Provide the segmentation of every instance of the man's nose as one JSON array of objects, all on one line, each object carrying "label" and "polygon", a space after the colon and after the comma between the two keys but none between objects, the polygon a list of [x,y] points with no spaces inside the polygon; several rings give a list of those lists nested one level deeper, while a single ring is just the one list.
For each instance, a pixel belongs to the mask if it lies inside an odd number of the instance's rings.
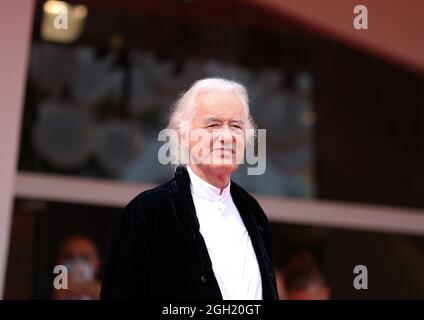
[{"label": "man's nose", "polygon": [[227,127],[229,126],[224,126],[220,131],[218,138],[220,142],[224,144],[228,143],[231,143],[233,138],[231,130]]}]

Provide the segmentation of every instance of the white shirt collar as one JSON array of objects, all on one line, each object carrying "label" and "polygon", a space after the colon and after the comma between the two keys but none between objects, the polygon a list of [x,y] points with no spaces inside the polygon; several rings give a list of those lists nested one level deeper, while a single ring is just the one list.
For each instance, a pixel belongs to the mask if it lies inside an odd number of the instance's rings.
[{"label": "white shirt collar", "polygon": [[193,172],[188,164],[186,167],[190,177],[191,185],[191,191],[198,196],[204,199],[215,202],[225,202],[229,199],[230,195],[230,190],[231,180],[228,184],[223,190],[221,194],[221,189],[214,186],[203,179]]}]

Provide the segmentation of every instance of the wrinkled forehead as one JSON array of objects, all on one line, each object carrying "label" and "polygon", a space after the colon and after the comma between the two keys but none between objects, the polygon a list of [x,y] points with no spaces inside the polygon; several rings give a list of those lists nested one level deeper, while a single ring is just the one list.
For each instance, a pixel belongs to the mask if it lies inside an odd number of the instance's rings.
[{"label": "wrinkled forehead", "polygon": [[209,90],[197,94],[194,102],[193,115],[193,120],[203,122],[207,120],[224,121],[241,121],[245,122],[248,116],[247,111],[240,98],[238,95],[231,91],[215,90]]}]

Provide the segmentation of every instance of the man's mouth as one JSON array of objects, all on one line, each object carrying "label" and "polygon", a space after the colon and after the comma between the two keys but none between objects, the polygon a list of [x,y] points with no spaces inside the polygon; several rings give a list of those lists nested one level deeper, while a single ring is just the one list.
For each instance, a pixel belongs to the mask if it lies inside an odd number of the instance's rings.
[{"label": "man's mouth", "polygon": [[233,149],[221,148],[216,148],[218,149],[214,149],[213,151],[228,152],[234,153]]}]

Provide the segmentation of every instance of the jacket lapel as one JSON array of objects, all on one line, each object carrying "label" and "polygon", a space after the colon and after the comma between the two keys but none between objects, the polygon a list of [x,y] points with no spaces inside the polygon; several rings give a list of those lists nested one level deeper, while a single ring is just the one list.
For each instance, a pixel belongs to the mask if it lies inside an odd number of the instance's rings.
[{"label": "jacket lapel", "polygon": [[231,192],[233,200],[241,216],[249,235],[253,247],[255,252],[260,270],[262,280],[263,298],[265,300],[271,299],[276,301],[277,297],[275,293],[276,289],[272,283],[271,276],[274,272],[270,258],[267,253],[264,246],[264,238],[265,236],[263,227],[256,222],[254,209],[249,204],[249,200],[244,196],[240,186],[232,181],[231,184]]},{"label": "jacket lapel", "polygon": [[204,239],[200,231],[200,225],[195,210],[194,202],[192,196],[190,186],[190,179],[186,168],[181,166],[177,168],[175,175],[176,181],[181,192],[180,191],[181,202],[183,206],[183,214],[188,225],[191,230],[200,257],[200,261],[202,272],[202,277],[205,275],[209,282],[216,293],[216,299],[222,300],[223,298],[216,278],[213,271],[212,264]]}]

